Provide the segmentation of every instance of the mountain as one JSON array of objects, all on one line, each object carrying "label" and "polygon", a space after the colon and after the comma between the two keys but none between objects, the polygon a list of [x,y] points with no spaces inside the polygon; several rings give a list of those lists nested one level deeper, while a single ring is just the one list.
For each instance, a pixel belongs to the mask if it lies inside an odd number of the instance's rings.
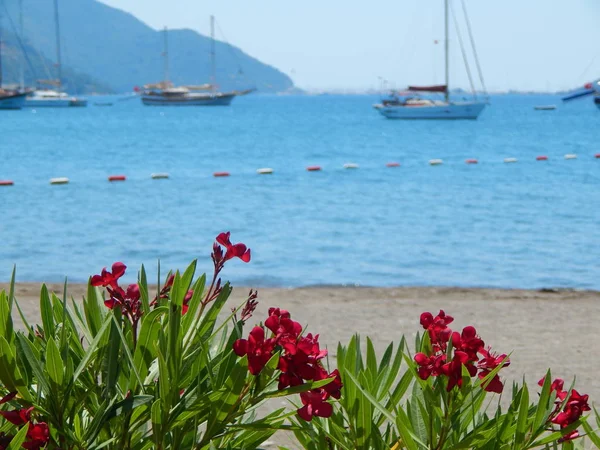
[{"label": "mountain", "polygon": [[[19,85],[21,77],[21,59],[23,54],[22,45],[27,56],[24,62],[24,86],[35,86],[38,79],[55,79],[56,75],[54,62],[40,54],[38,50],[26,43],[21,43],[15,34],[4,31],[2,35],[2,72],[4,85]],[[67,66],[63,66],[63,87],[66,91],[74,94],[98,92],[105,93],[115,93],[114,89],[106,83],[101,82],[87,74],[79,72]]]},{"label": "mountain", "polygon": [[[164,63],[162,56],[164,44],[164,32],[154,30],[132,15],[94,0],[59,0],[59,11],[63,57],[63,66],[71,68],[74,72],[85,74],[116,91],[121,92],[131,91],[133,87],[162,80]],[[217,82],[222,89],[239,89],[255,87],[262,92],[273,92],[284,91],[294,86],[291,79],[280,71],[246,54],[238,48],[223,42],[216,41],[216,66]],[[170,78],[175,84],[198,84],[208,82],[210,78],[210,66],[209,61],[210,39],[191,30],[183,29],[168,31]],[[53,2],[48,0],[23,0],[24,30],[24,42],[34,48],[50,60],[55,60],[54,13]],[[10,18],[16,23],[19,16],[19,0],[4,0]]]}]

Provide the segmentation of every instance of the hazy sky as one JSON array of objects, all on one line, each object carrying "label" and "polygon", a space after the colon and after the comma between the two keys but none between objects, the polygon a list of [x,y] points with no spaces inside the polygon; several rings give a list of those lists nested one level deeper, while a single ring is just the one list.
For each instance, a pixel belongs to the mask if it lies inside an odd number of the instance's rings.
[{"label": "hazy sky", "polygon": [[[380,76],[400,87],[410,84],[443,83],[443,0],[376,0],[368,3],[356,0],[305,0],[301,2],[272,0],[101,0],[107,4],[129,12],[154,28],[191,28],[205,34],[209,33],[209,15],[214,14],[228,42],[291,76],[297,86],[309,89],[361,89],[378,87]],[[600,76],[600,0],[509,0],[497,1],[465,0],[467,6],[486,83],[489,90],[551,90],[568,89]],[[451,28],[451,87],[469,87],[455,29]],[[462,18],[461,0],[452,0],[464,42],[468,44],[468,35]]]}]

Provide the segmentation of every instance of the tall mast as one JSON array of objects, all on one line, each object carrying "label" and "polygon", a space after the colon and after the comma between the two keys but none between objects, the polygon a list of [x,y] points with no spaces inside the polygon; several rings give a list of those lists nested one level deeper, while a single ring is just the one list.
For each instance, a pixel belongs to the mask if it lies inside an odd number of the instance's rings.
[{"label": "tall mast", "polygon": [[1,52],[3,43],[2,42],[2,33],[1,35],[2,29],[2,17],[3,19],[1,12],[0,13],[0,89],[2,89],[3,80],[2,71],[2,63]]},{"label": "tall mast", "polygon": [[167,84],[169,81],[169,65],[168,44],[168,37],[167,28],[165,25],[164,30],[164,50],[163,54],[164,58],[164,80]]},{"label": "tall mast", "polygon": [[62,82],[62,69],[61,56],[60,33],[59,17],[58,6],[58,0],[54,0],[55,25],[56,41],[57,65],[58,87],[60,87]]},{"label": "tall mast", "polygon": [[445,101],[449,103],[449,3],[448,5],[449,0],[444,0],[445,6],[445,18],[444,16],[445,24],[445,83],[446,87],[445,96]]},{"label": "tall mast", "polygon": [[[19,34],[21,39],[23,39],[24,33],[23,9],[23,0],[19,0]],[[20,90],[23,91],[25,87],[24,79],[24,75],[25,57],[22,51],[20,57]]]},{"label": "tall mast", "polygon": [[210,50],[211,64],[211,76],[210,80],[211,86],[211,90],[214,92],[216,89],[216,64],[215,41],[215,19],[213,15],[210,16],[211,36],[211,46]]}]

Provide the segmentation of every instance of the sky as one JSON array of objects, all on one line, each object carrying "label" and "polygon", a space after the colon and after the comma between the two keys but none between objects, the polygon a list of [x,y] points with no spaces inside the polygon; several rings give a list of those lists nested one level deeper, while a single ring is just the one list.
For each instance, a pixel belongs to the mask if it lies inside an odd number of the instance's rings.
[{"label": "sky", "polygon": [[[221,33],[217,33],[217,38],[226,41],[265,63],[273,66],[290,76],[298,87],[310,90],[361,90],[379,88],[385,79],[390,87],[401,88],[409,84],[442,84],[444,80],[443,38],[443,0],[374,0],[368,3],[356,0],[305,0],[301,2],[273,0],[101,0],[106,4],[131,13],[153,28],[189,28],[209,35],[209,15],[215,15]],[[474,81],[478,80],[460,1],[466,4],[485,83],[489,91],[523,90],[540,91],[568,90],[600,76],[600,0],[507,0],[499,1],[451,0],[458,25],[450,18],[450,87],[469,89],[469,84],[456,30],[460,32],[465,45]]]}]

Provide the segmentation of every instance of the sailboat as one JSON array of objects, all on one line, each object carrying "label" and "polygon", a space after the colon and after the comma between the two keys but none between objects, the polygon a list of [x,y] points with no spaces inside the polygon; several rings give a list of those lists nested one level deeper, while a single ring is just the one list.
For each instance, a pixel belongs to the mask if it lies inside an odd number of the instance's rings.
[{"label": "sailboat", "polygon": [[600,79],[585,84],[584,87],[571,92],[562,98],[563,102],[566,102],[590,95],[593,95],[593,100],[595,105],[600,109]]},{"label": "sailboat", "polygon": [[[454,102],[450,101],[449,80],[449,0],[444,0],[445,46],[445,84],[429,86],[409,86],[407,91],[401,92],[393,92],[391,98],[384,100],[379,104],[373,105],[385,118],[394,119],[477,119],[487,103],[476,101]],[[443,93],[444,101],[424,99],[418,96],[418,92],[437,93]]]},{"label": "sailboat", "polygon": [[169,68],[168,39],[167,28],[164,29],[164,80],[158,83],[150,84],[145,85],[141,95],[141,98],[144,105],[153,106],[228,106],[236,96],[245,95],[253,90],[223,92],[217,91],[216,78],[216,61],[214,31],[214,16],[211,16],[211,49],[210,53],[211,57],[211,83],[199,85],[187,86],[175,86],[169,79]]},{"label": "sailboat", "polygon": [[70,95],[61,91],[62,81],[62,69],[58,5],[58,0],[54,0],[55,26],[55,32],[57,59],[56,68],[57,66],[57,78],[53,80],[37,80],[38,87],[28,95],[24,106],[31,107],[83,107],[87,106],[87,99]]},{"label": "sailboat", "polygon": [[[26,93],[21,92],[17,90],[11,89],[4,89],[3,86],[2,56],[1,54],[2,50],[2,40],[0,34],[0,109],[21,109],[25,101]],[[0,23],[0,32],[1,30],[1,22]]]}]

